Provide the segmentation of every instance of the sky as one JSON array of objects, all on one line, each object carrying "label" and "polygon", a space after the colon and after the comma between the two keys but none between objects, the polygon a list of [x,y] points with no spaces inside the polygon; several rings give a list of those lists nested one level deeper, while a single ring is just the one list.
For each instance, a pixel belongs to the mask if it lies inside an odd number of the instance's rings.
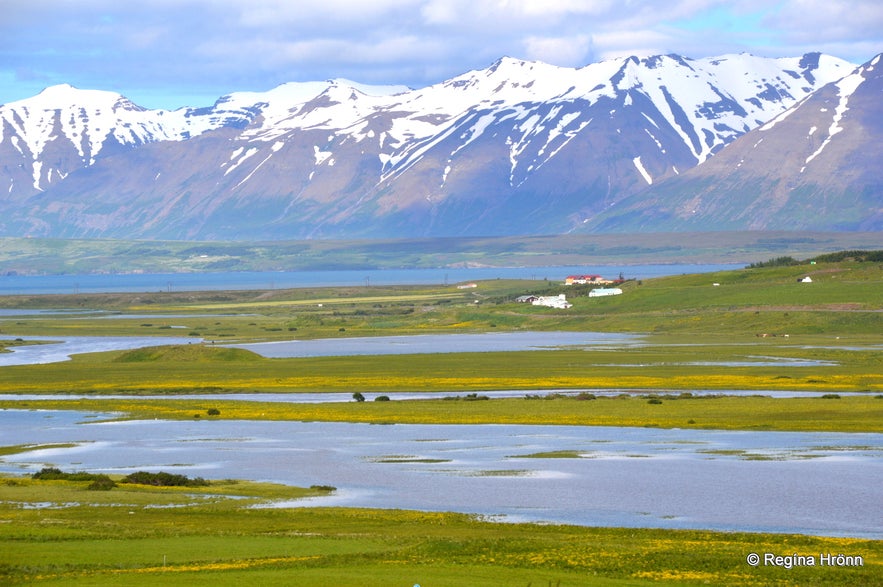
[{"label": "sky", "polygon": [[50,85],[67,83],[79,88],[115,91],[146,108],[174,109],[185,106],[210,106],[221,96],[237,91],[265,91],[285,82],[343,78],[366,84],[424,87],[487,66],[504,56],[572,67],[629,55],[675,54],[695,58],[746,52],[765,57],[793,57],[817,50],[861,65],[883,51],[883,3],[878,0],[471,0],[53,0],[0,0],[0,104],[31,97]]}]

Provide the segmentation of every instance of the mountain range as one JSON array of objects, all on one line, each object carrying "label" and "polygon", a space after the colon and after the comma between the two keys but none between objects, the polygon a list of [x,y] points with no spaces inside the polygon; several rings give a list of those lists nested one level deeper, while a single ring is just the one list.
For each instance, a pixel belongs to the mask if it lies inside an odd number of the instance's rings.
[{"label": "mountain range", "polygon": [[193,240],[246,240],[518,235],[589,232],[748,230],[883,230],[883,180],[880,162],[882,80],[878,57],[861,66],[812,52],[801,57],[772,59],[743,54],[697,59],[671,55],[614,59],[572,69],[504,57],[490,66],[422,89],[365,85],[345,80],[284,84],[266,92],[232,92],[208,107],[150,111],[113,92],[52,86],[34,97],[0,106],[0,236],[88,237]]}]

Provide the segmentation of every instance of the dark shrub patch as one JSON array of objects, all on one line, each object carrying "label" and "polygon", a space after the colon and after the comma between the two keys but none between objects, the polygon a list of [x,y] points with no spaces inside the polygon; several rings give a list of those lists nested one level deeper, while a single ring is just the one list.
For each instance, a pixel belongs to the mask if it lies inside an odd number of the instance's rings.
[{"label": "dark shrub patch", "polygon": [[202,487],[210,485],[207,481],[199,477],[191,479],[184,475],[163,472],[153,473],[141,471],[126,476],[121,482],[127,483],[165,487]]},{"label": "dark shrub patch", "polygon": [[63,473],[60,469],[52,467],[47,468],[43,468],[38,472],[33,474],[31,478],[38,480],[53,480],[66,479],[67,474]]},{"label": "dark shrub patch", "polygon": [[116,483],[112,479],[106,475],[96,475],[94,480],[87,486],[86,490],[101,491],[108,491],[116,487]]}]

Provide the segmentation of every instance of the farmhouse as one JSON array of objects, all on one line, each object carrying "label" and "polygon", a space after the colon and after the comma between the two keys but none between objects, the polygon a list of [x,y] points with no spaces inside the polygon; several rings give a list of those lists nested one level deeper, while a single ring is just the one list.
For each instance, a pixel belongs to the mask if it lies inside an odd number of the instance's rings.
[{"label": "farmhouse", "polygon": [[590,291],[589,297],[601,297],[619,295],[623,293],[622,289],[618,288],[595,288]]},{"label": "farmhouse", "polygon": [[577,284],[581,285],[588,284],[606,284],[613,283],[609,280],[604,279],[599,275],[595,275],[570,275],[565,278],[565,285],[572,285]]}]

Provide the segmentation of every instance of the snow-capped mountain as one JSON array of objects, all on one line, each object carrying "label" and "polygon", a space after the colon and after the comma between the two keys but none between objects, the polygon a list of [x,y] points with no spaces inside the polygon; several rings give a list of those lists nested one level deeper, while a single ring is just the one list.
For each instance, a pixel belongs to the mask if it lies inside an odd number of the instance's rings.
[{"label": "snow-capped mountain", "polygon": [[883,60],[878,56],[845,77],[824,87],[773,119],[741,137],[714,158],[678,177],[625,199],[617,208],[593,219],[589,229],[601,231],[673,231],[694,230],[712,226],[720,229],[781,230],[801,229],[883,231],[883,167],[880,163],[883,140]]},{"label": "snow-capped mountain", "polygon": [[32,98],[0,106],[0,189],[6,194],[0,203],[0,235],[21,235],[223,239],[477,235],[562,232],[594,224],[629,198],[697,166],[704,168],[731,142],[790,110],[821,88],[854,72],[854,64],[814,53],[798,58],[769,59],[742,54],[694,60],[672,55],[611,60],[575,69],[504,58],[490,66],[423,89],[363,85],[345,80],[286,84],[264,93],[240,92],[221,97],[212,107],[166,111],[141,109],[117,94],[55,86]]}]

